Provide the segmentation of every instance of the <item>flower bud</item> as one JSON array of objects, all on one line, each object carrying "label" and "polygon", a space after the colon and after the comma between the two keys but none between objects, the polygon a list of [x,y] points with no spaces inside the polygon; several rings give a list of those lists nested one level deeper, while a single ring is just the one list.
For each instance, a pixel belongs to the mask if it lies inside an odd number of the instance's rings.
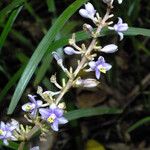
[{"label": "flower bud", "polygon": [[85,9],[81,9],[80,8],[79,13],[82,17],[92,19],[93,21],[94,16],[96,12],[96,11],[91,3],[87,2],[89,3],[85,4]]},{"label": "flower bud", "polygon": [[118,2],[120,5],[123,1],[124,0],[118,0]]},{"label": "flower bud", "polygon": [[112,4],[113,2],[113,0],[103,0],[104,3],[108,4]]},{"label": "flower bud", "polygon": [[39,146],[36,146],[30,149],[31,150],[40,150]]},{"label": "flower bud", "polygon": [[113,53],[117,51],[118,50],[118,46],[117,46],[114,44],[110,44],[108,45],[103,47],[100,51],[107,53]]},{"label": "flower bud", "polygon": [[83,27],[84,30],[91,33],[93,31],[93,27],[92,26],[88,24],[84,24]]},{"label": "flower bud", "polygon": [[53,57],[54,57],[58,64],[58,61],[62,61],[62,59],[58,53],[54,52],[52,52]]},{"label": "flower bud", "polygon": [[66,47],[65,46],[64,51],[67,55],[80,54],[80,52],[76,51],[71,47]]},{"label": "flower bud", "polygon": [[95,14],[96,11],[95,10],[93,6],[89,1],[86,5],[85,3],[85,9],[91,14]]},{"label": "flower bud", "polygon": [[75,87],[79,87],[79,86],[87,88],[91,88],[95,87],[100,83],[98,81],[94,79],[89,78],[84,80],[82,79],[78,79],[75,83]]}]

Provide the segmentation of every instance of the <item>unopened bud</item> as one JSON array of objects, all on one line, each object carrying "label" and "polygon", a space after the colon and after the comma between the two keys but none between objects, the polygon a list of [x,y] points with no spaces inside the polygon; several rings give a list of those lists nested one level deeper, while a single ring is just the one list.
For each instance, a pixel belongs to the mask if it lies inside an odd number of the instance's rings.
[{"label": "unopened bud", "polygon": [[103,47],[100,51],[102,52],[109,53],[113,53],[117,51],[118,50],[118,46],[117,46],[114,44],[110,44],[108,45]]},{"label": "unopened bud", "polygon": [[64,51],[67,55],[80,54],[80,52],[79,51],[75,51],[72,47],[66,47],[65,46]]},{"label": "unopened bud", "polygon": [[75,83],[75,87],[79,87],[79,86],[87,88],[91,88],[96,87],[99,83],[96,79],[92,79],[90,78],[88,79],[84,79],[86,80],[80,79],[78,79]]},{"label": "unopened bud", "polygon": [[92,26],[88,24],[84,24],[83,27],[83,29],[87,32],[91,33],[93,31],[93,27]]},{"label": "unopened bud", "polygon": [[112,4],[114,0],[103,0],[104,3],[108,4]]}]

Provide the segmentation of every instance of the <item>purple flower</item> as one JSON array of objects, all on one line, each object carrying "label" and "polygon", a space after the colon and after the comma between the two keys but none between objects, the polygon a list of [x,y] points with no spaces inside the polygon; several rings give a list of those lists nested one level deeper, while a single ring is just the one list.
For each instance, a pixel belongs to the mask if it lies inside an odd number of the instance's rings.
[{"label": "purple flower", "polygon": [[4,141],[2,142],[6,145],[8,145],[8,140],[15,140],[15,137],[13,135],[13,130],[16,128],[10,128],[9,124],[5,124],[5,123],[1,121],[0,124],[0,139]]},{"label": "purple flower", "polygon": [[41,105],[44,103],[40,100],[37,100],[36,102],[35,97],[37,96],[33,96],[29,94],[28,96],[31,102],[29,102],[25,104],[22,106],[22,110],[24,110],[26,112],[30,112],[33,117],[35,117],[37,112],[38,108],[42,106]]},{"label": "purple flower", "polygon": [[63,110],[59,108],[54,104],[51,104],[50,108],[41,108],[40,107],[39,112],[41,115],[42,119],[46,120],[51,126],[51,127],[54,131],[58,131],[58,125],[60,124],[64,124],[68,122],[68,120],[64,117],[63,116]]},{"label": "purple flower", "polygon": [[85,9],[81,9],[80,8],[79,13],[82,17],[92,19],[93,21],[94,17],[94,16],[96,12],[96,11],[91,3],[87,2],[89,3],[85,4]]},{"label": "purple flower", "polygon": [[89,62],[90,70],[91,71],[95,71],[96,78],[99,79],[100,79],[100,73],[103,72],[101,73],[106,73],[106,71],[110,70],[112,66],[110,64],[106,63],[104,57],[100,56],[96,62],[94,61]]},{"label": "purple flower", "polygon": [[128,24],[127,23],[123,23],[123,21],[119,16],[118,18],[118,23],[113,26],[115,27],[109,27],[109,29],[114,30],[119,34],[120,38],[121,41],[123,38],[123,33],[121,33],[128,30]]}]

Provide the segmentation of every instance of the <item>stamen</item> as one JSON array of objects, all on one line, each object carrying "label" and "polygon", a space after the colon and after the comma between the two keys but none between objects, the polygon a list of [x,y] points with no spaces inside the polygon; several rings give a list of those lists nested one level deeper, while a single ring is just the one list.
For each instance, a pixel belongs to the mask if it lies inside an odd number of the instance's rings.
[{"label": "stamen", "polygon": [[100,72],[105,73],[106,73],[106,69],[104,68],[100,68]]}]

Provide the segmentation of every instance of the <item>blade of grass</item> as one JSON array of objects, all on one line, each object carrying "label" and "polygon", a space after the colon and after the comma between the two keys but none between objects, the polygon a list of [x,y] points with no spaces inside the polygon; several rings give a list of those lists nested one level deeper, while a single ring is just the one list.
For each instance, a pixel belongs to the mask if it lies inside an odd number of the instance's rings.
[{"label": "blade of grass", "polygon": [[[17,149],[19,145],[17,143],[13,142],[9,143],[10,144],[6,147],[8,147],[15,150]],[[4,145],[1,139],[0,141],[0,145]]]},{"label": "blade of grass", "polygon": [[122,110],[120,109],[115,108],[101,107],[94,107],[96,108],[91,108],[81,109],[70,111],[65,114],[65,116],[69,121],[85,117],[98,116],[98,115],[111,114],[111,115],[114,114],[118,114],[122,113]]},{"label": "blade of grass", "polygon": [[127,129],[127,132],[130,132],[143,125],[144,124],[148,123],[149,121],[150,123],[150,117],[149,116],[144,118],[143,118],[135,123]]},{"label": "blade of grass", "polygon": [[11,14],[5,26],[4,27],[4,28],[0,36],[0,52],[1,54],[1,50],[4,44],[8,34],[10,31],[13,25],[13,24],[17,17],[22,8],[22,6],[20,6],[20,7],[14,10]]},{"label": "blade of grass", "polygon": [[5,17],[6,17],[8,13],[9,13],[14,9],[22,5],[23,5],[24,1],[25,0],[15,0],[12,2],[0,11],[0,23],[4,18]]},{"label": "blade of grass", "polygon": [[48,0],[46,1],[47,3],[49,13],[50,12],[55,12],[56,11],[55,2],[54,0]]},{"label": "blade of grass", "polygon": [[42,40],[39,44],[37,48],[29,61],[29,62],[16,88],[13,96],[11,100],[11,102],[8,109],[8,114],[12,114],[19,100],[27,85],[32,76],[36,69],[39,63],[46,52],[49,48],[52,42],[55,38],[55,37],[60,30],[68,19],[70,18],[81,5],[87,1],[88,0],[77,0],[69,6],[60,16],[54,24],[49,30]]},{"label": "blade of grass", "polygon": [[0,72],[2,72],[9,80],[10,76],[9,73],[1,66],[0,67]]}]

